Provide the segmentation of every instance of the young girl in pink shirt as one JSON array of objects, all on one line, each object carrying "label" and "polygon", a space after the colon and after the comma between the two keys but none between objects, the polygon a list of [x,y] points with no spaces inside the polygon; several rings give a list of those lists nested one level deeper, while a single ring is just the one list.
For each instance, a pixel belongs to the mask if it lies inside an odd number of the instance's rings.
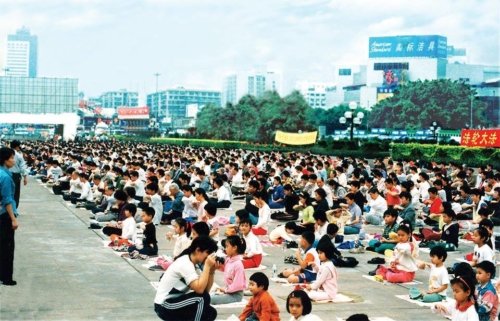
[{"label": "young girl in pink shirt", "polygon": [[334,248],[329,238],[322,238],[319,242],[316,249],[321,263],[319,267],[314,263],[312,263],[314,271],[318,271],[316,279],[313,283],[307,285],[306,287],[309,298],[314,301],[332,300],[336,297],[338,290],[338,276],[337,271],[332,261],[335,256]]},{"label": "young girl in pink shirt", "polygon": [[226,286],[225,288],[217,288],[215,292],[211,294],[211,304],[213,305],[233,303],[242,301],[243,297],[243,291],[246,287],[246,278],[242,261],[242,255],[246,249],[246,244],[244,239],[236,235],[227,237],[224,241],[225,252],[227,256],[224,265],[224,282]]}]

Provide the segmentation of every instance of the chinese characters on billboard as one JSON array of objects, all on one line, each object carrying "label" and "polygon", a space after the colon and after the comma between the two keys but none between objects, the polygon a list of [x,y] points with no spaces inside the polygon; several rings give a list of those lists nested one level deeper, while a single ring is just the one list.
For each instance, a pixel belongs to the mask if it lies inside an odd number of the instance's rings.
[{"label": "chinese characters on billboard", "polygon": [[417,57],[440,58],[447,58],[447,38],[442,36],[434,35],[427,35],[423,36],[403,36],[381,37],[369,37],[369,58],[403,57]]},{"label": "chinese characters on billboard", "polygon": [[495,129],[477,130],[472,129],[468,130],[462,130],[461,135],[461,145],[465,146],[474,147],[487,147],[492,148],[496,147],[496,148],[500,147],[500,129]]}]

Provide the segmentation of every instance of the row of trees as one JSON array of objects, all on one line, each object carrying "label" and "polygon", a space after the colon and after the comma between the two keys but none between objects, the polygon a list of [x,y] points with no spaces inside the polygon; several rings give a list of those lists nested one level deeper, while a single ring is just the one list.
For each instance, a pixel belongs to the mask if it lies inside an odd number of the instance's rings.
[{"label": "row of trees", "polygon": [[240,140],[254,142],[273,142],[275,131],[278,130],[289,132],[307,131],[314,130],[314,126],[309,120],[308,113],[311,109],[303,97],[297,90],[282,98],[275,92],[266,92],[262,97],[258,98],[249,95],[245,96],[235,105],[229,104],[224,108],[216,107],[212,105],[208,105],[201,110],[198,114],[196,128],[198,137],[207,138],[213,138],[229,140]]},{"label": "row of trees", "polygon": [[[229,104],[224,108],[208,105],[201,110],[198,114],[196,126],[196,136],[203,138],[208,138],[268,143],[273,141],[276,130],[292,132],[315,130],[319,126],[326,126],[327,135],[338,129],[346,129],[348,124],[340,125],[339,120],[349,109],[347,105],[341,105],[327,109],[311,108],[299,92],[295,91],[285,97],[281,97],[275,92],[267,92],[261,97],[245,96],[235,105]],[[470,121],[470,110],[472,105],[474,125],[490,126],[492,121],[485,118],[486,104],[474,98],[474,91],[467,84],[446,80],[410,82],[399,87],[395,92],[393,97],[381,101],[369,112],[360,108],[354,112],[363,111],[365,115],[360,128],[364,129],[369,128],[415,129],[428,128],[434,120],[442,129],[457,129],[464,128]]]}]

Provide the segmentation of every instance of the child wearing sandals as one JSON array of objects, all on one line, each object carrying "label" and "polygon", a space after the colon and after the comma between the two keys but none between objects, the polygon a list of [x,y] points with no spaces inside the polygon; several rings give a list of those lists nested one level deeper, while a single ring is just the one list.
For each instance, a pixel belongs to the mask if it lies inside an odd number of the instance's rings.
[{"label": "child wearing sandals", "polygon": [[309,298],[314,301],[319,301],[332,300],[336,297],[338,290],[338,276],[337,271],[333,263],[335,257],[333,244],[326,238],[321,240],[316,248],[321,265],[318,267],[314,262],[310,264],[317,273],[316,280],[312,283],[307,285],[306,287]]},{"label": "child wearing sandals", "polygon": [[398,243],[394,250],[394,254],[391,260],[389,268],[379,265],[376,271],[376,274],[381,276],[385,280],[392,283],[404,283],[414,281],[415,273],[418,269],[415,258],[414,259],[415,244],[411,242],[411,228],[408,222],[402,221],[397,231],[398,239]]},{"label": "child wearing sandals", "polygon": [[243,292],[246,287],[246,278],[242,261],[242,255],[246,249],[246,241],[239,236],[234,235],[228,237],[223,241],[225,249],[226,257],[224,265],[224,281],[225,287],[216,289],[215,293],[211,294],[211,304],[213,305],[226,304],[243,301]]}]

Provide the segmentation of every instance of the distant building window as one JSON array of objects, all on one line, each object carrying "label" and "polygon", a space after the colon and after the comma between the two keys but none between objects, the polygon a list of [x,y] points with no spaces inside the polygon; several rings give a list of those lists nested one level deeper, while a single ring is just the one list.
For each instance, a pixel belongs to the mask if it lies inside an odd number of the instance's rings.
[{"label": "distant building window", "polygon": [[374,63],[374,70],[409,70],[409,63]]},{"label": "distant building window", "polygon": [[349,68],[342,68],[340,69],[339,70],[339,76],[351,76],[352,72],[353,71]]}]

